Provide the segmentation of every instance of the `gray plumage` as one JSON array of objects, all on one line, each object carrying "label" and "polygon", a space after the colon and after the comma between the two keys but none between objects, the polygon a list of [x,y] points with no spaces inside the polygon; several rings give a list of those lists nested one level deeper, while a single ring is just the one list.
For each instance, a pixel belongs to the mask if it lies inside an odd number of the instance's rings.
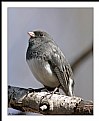
[{"label": "gray plumage", "polygon": [[46,87],[52,88],[59,87],[64,91],[66,95],[71,96],[73,95],[74,80],[73,79],[73,73],[69,63],[68,62],[62,52],[56,44],[50,35],[45,32],[41,31],[32,31],[34,32],[29,32],[30,37],[29,42],[28,48],[26,54],[26,60],[28,64],[31,71],[38,81],[39,81]]}]

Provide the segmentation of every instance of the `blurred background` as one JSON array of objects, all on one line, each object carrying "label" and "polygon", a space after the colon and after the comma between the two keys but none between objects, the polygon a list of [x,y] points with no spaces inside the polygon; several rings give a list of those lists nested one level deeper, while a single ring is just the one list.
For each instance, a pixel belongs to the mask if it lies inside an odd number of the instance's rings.
[{"label": "blurred background", "polygon": [[[7,46],[8,52],[8,85],[17,86],[27,88],[39,88],[43,86],[42,84],[38,82],[32,74],[26,62],[25,56],[28,44],[29,37],[27,33],[28,32],[34,30],[42,30],[48,32],[53,38],[63,52],[66,57],[71,65],[74,64],[77,59],[91,47],[92,47],[93,41],[93,8],[20,8],[16,8],[12,7],[14,8],[8,8],[7,11],[7,17],[8,41],[8,48]],[[83,98],[86,100],[93,100],[93,53],[91,53],[84,59],[80,59],[81,62],[75,66],[73,66],[74,74],[75,85],[74,90],[75,95]]]}]

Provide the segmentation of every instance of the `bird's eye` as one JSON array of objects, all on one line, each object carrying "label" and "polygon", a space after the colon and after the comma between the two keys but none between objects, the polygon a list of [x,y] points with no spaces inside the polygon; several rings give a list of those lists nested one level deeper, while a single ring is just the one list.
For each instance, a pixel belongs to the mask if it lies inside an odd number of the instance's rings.
[{"label": "bird's eye", "polygon": [[43,36],[43,33],[40,33],[40,36]]}]

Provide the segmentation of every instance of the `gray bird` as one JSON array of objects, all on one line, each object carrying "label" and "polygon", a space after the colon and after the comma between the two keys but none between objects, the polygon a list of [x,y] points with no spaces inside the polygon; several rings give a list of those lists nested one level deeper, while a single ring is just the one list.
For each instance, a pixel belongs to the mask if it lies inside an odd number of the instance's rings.
[{"label": "gray bird", "polygon": [[52,38],[49,34],[43,31],[32,31],[27,33],[31,36],[30,37],[29,42],[26,54],[26,60],[28,64],[31,71],[37,80],[43,84],[45,88],[49,89],[47,90],[55,89],[56,87],[60,87],[64,92],[67,96],[73,96],[73,90],[74,86],[73,73],[71,68],[70,65],[66,59],[64,55]]}]

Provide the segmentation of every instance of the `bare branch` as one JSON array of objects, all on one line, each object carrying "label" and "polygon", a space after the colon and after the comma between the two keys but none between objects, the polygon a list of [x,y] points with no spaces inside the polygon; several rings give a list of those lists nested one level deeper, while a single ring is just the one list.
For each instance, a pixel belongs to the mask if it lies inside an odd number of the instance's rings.
[{"label": "bare branch", "polygon": [[45,92],[33,92],[29,93],[27,89],[16,87],[8,86],[8,107],[13,107],[11,108],[17,109],[23,112],[34,112],[44,114],[49,114],[54,115],[65,114],[63,115],[69,114],[73,115],[74,114],[85,114],[92,115],[93,113],[93,103],[90,101],[84,101],[82,98],[78,97],[71,97],[63,95],[57,94],[53,94]]},{"label": "bare branch", "polygon": [[81,62],[82,62],[89,57],[89,56],[93,51],[93,45],[91,45],[91,46],[84,50],[83,53],[80,54],[77,58],[78,59],[74,59],[76,60],[72,63],[71,64],[71,68],[72,66],[73,72],[74,72]]}]

